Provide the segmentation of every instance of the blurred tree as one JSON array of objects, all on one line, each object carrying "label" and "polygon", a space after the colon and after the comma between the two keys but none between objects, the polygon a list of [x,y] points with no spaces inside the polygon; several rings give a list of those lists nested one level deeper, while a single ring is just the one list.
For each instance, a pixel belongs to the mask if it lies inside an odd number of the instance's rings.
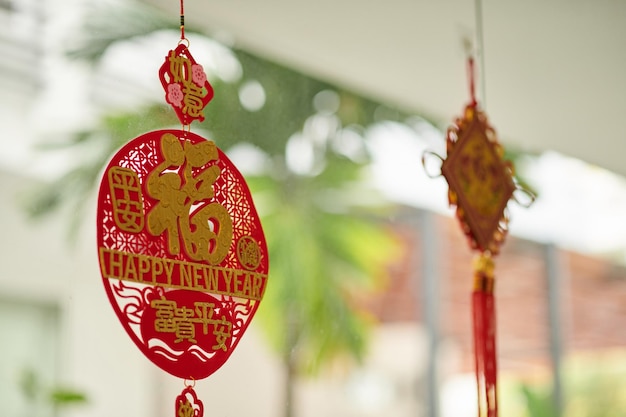
[{"label": "blurred tree", "polygon": [[519,390],[525,402],[527,408],[526,411],[528,417],[558,417],[554,408],[554,404],[549,391],[544,387],[535,387],[525,384],[519,386]]},{"label": "blurred tree", "polygon": [[20,375],[19,386],[22,394],[32,408],[31,413],[36,410],[41,411],[42,407],[50,407],[55,411],[72,406],[82,405],[88,402],[87,396],[82,392],[71,388],[60,386],[46,386],[41,382],[38,374],[33,369],[24,369]]},{"label": "blurred tree", "polygon": [[626,387],[622,382],[623,376],[626,371],[626,356],[622,350],[614,351],[599,351],[591,354],[573,355],[567,358],[563,370],[564,392],[564,400],[563,409],[561,413],[556,410],[550,381],[539,381],[532,384],[522,383],[517,387],[525,404],[524,417],[616,417],[626,415]]},{"label": "blurred tree", "polygon": [[[205,111],[206,119],[198,128],[208,131],[219,146],[227,151],[235,145],[248,144],[262,154],[266,163],[258,172],[246,176],[258,205],[270,252],[270,279],[265,299],[259,311],[260,321],[270,341],[284,360],[287,376],[285,383],[285,417],[293,416],[295,376],[300,372],[317,370],[324,362],[343,354],[358,359],[363,355],[369,318],[359,306],[359,293],[374,288],[385,273],[386,261],[399,250],[392,235],[372,219],[375,211],[358,203],[377,199],[362,187],[361,175],[368,162],[368,155],[360,130],[375,121],[374,113],[381,105],[349,92],[256,57],[241,50],[231,49],[242,68],[243,77],[233,82],[211,79],[216,95]],[[30,206],[32,214],[41,216],[69,202],[75,214],[82,210],[86,195],[96,187],[103,167],[117,148],[140,133],[178,124],[174,112],[164,105],[156,104],[129,114],[123,113],[105,116],[96,127],[73,134],[70,138],[46,147],[86,148],[98,150],[91,158],[84,158],[63,177],[41,190]],[[69,54],[76,59],[85,60],[96,66],[112,46],[165,29],[178,29],[174,18],[168,19],[144,4],[128,1],[115,5],[95,3],[85,19],[82,43]],[[246,110],[239,97],[240,88],[252,79],[262,86],[265,97],[262,107],[255,111]],[[177,40],[177,33],[172,33],[173,43]]]}]

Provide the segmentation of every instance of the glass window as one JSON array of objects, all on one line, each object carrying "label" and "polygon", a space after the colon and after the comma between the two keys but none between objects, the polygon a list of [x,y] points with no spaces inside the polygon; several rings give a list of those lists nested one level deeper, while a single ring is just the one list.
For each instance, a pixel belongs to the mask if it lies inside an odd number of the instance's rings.
[{"label": "glass window", "polygon": [[57,372],[59,312],[55,306],[0,299],[0,360],[0,380],[2,384],[0,391],[0,415],[8,417],[45,417],[54,415],[50,396]]}]

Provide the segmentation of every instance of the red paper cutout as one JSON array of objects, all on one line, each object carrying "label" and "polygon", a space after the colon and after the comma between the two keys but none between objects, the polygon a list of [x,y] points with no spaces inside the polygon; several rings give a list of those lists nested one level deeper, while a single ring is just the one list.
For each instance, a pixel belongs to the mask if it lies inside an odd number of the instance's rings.
[{"label": "red paper cutout", "polygon": [[449,128],[447,134],[447,158],[442,162],[441,172],[448,182],[450,204],[457,206],[457,216],[462,226],[464,233],[468,236],[471,246],[483,252],[489,250],[492,254],[496,254],[505,237],[507,220],[504,211],[515,190],[512,174],[512,165],[502,160],[503,149],[497,142],[494,129],[488,124],[485,114],[478,110],[473,103],[466,107],[464,117],[457,119],[456,124]]},{"label": "red paper cutout", "polygon": [[203,414],[204,409],[202,401],[199,400],[195,392],[191,386],[187,386],[182,392],[176,399],[175,406],[175,417],[203,417],[204,413]]},{"label": "red paper cutout", "polygon": [[110,301],[123,326],[134,342],[148,358],[165,371],[182,378],[202,379],[216,371],[228,358],[237,345],[257,310],[267,284],[268,256],[263,231],[248,188],[241,174],[215,144],[193,133],[177,130],[162,130],[147,133],[132,140],[115,155],[107,167],[100,188],[98,204],[98,251],[103,282]]},{"label": "red paper cutout", "polygon": [[164,89],[166,102],[171,105],[183,125],[190,125],[193,120],[204,120],[203,109],[214,96],[214,92],[201,65],[197,63],[185,45],[181,42],[175,50],[170,50],[164,62],[159,71],[159,78]]}]

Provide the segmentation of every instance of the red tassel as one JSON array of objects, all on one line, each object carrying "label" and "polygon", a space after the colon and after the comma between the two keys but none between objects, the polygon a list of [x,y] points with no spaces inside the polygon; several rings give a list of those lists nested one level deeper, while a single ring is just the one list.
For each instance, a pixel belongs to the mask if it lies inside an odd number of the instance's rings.
[{"label": "red tassel", "polygon": [[475,360],[478,395],[478,417],[497,417],[497,384],[496,339],[495,306],[493,294],[494,281],[493,262],[489,254],[482,253],[475,263],[475,283],[472,300]]}]

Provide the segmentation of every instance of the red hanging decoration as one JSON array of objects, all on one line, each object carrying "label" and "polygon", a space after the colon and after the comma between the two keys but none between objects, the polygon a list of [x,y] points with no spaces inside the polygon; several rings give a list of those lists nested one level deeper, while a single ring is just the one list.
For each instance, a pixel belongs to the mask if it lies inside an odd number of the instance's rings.
[{"label": "red hanging decoration", "polygon": [[227,360],[248,326],[258,307],[267,283],[268,261],[266,244],[258,215],[243,177],[215,144],[193,133],[176,130],[151,131],[134,139],[117,152],[108,165],[100,188],[98,214],[98,245],[101,271],[109,300],[130,337],[146,356],[165,371],[181,378],[203,379],[213,373]]},{"label": "red hanging decoration", "polygon": [[474,71],[474,60],[470,57],[468,61],[470,92],[471,99],[464,112],[447,131],[446,139],[447,157],[442,163],[441,171],[449,186],[449,203],[456,206],[456,215],[472,249],[478,250],[480,254],[475,262],[474,269],[475,280],[472,298],[474,348],[478,398],[478,416],[497,417],[497,369],[495,307],[493,291],[494,287],[494,268],[492,256],[497,255],[506,236],[508,219],[505,215],[505,209],[515,190],[511,163],[503,160],[503,149],[498,142],[495,130],[489,125],[486,115],[479,109],[475,94]]},{"label": "red hanging decoration", "polygon": [[199,400],[192,386],[186,386],[181,393],[176,399],[175,404],[175,417],[203,417],[204,411],[203,403]]},{"label": "red hanging decoration", "polygon": [[472,248],[481,252],[489,251],[494,255],[498,253],[506,235],[508,221],[505,215],[505,209],[516,188],[513,180],[511,163],[503,160],[504,150],[497,140],[496,132],[489,124],[486,116],[478,107],[474,94],[473,69],[473,59],[469,59],[471,102],[466,106],[463,116],[456,119],[455,123],[449,127],[446,137],[447,158],[442,162],[441,171],[449,185],[449,203],[457,207],[456,214]]},{"label": "red hanging decoration", "polygon": [[[474,264],[474,285],[472,300],[474,348],[478,398],[478,416],[497,417],[497,372],[496,329],[494,293],[494,267],[493,256],[497,255],[508,231],[508,218],[505,212],[506,206],[517,188],[513,178],[513,165],[504,159],[504,150],[498,142],[495,130],[491,127],[485,114],[480,110],[475,95],[474,62],[471,56],[468,61],[470,100],[463,113],[447,131],[446,138],[447,157],[442,159],[441,172],[449,186],[448,196],[450,205],[456,207],[456,216],[471,248],[480,252]],[[534,197],[530,192],[522,190],[530,195],[531,204]]]},{"label": "red hanging decoration", "polygon": [[195,61],[184,42],[181,42],[174,50],[170,50],[164,62],[159,71],[159,78],[164,89],[166,102],[172,106],[182,124],[188,125],[195,120],[202,122],[204,118],[203,109],[214,96],[214,91],[206,77],[203,67]]},{"label": "red hanging decoration", "polygon": [[[184,14],[181,0],[181,40],[176,49],[170,51],[159,71],[159,77],[166,93],[166,101],[171,104],[183,125],[183,130],[162,130],[148,132],[130,141],[114,155],[105,170],[99,189],[97,223],[97,240],[101,274],[108,298],[124,329],[144,355],[163,370],[182,379],[195,381],[210,376],[226,362],[246,331],[258,308],[266,288],[269,268],[266,241],[249,189],[242,175],[215,143],[190,132],[188,127],[193,120],[204,120],[203,110],[214,94],[202,68],[190,54],[184,34]],[[192,387],[187,385],[175,402],[175,417],[203,417],[203,406]]]}]

